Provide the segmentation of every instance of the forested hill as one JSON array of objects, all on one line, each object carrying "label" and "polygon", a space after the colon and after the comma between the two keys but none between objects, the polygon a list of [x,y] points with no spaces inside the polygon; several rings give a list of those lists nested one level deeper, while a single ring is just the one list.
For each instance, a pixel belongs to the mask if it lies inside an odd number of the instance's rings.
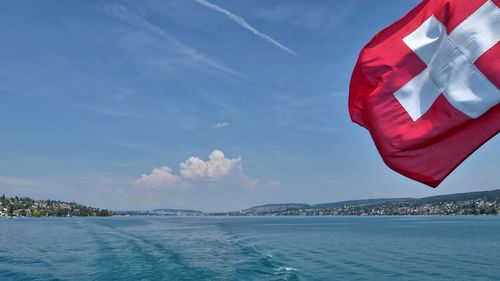
[{"label": "forested hill", "polygon": [[477,215],[484,214],[493,215],[500,214],[500,189],[495,190],[444,195],[421,198],[392,198],[378,199],[356,200],[318,204],[289,203],[281,204],[270,204],[258,206],[235,212],[218,213],[213,215],[233,215],[240,216],[263,215],[303,215],[307,216],[324,215],[417,215]]},{"label": "forested hill", "polygon": [[388,215],[500,215],[500,189],[496,190],[444,195],[421,198],[393,198],[354,200],[329,203],[315,204],[294,203],[272,204],[257,206],[240,211],[212,213],[204,213],[200,211],[189,210],[163,209],[141,212],[130,211],[126,212],[113,212],[76,203],[52,200],[36,200],[26,197],[7,197],[3,194],[0,198],[0,217],[29,216],[33,217],[48,216],[100,216],[123,215],[152,215],[159,216],[171,215],[194,216],[204,215],[255,216],[274,215],[287,216],[365,216]]},{"label": "forested hill", "polygon": [[3,194],[0,198],[0,217],[30,217],[53,216],[109,216],[113,214],[110,211],[87,206],[72,202],[68,202],[53,200],[36,200],[26,197],[7,197]]}]

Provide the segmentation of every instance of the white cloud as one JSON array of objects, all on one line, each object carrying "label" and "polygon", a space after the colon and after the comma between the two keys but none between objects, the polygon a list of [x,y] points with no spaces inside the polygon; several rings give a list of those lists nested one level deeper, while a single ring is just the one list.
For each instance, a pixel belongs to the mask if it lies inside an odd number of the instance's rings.
[{"label": "white cloud", "polygon": [[225,128],[230,126],[230,123],[226,122],[220,122],[216,123],[213,127],[213,128],[218,129],[220,129]]},{"label": "white cloud", "polygon": [[293,55],[296,55],[296,53],[286,46],[282,44],[268,35],[261,32],[256,29],[252,26],[243,18],[221,7],[209,2],[205,0],[195,0],[200,4],[208,8],[223,14],[243,28],[246,29],[265,40],[271,43],[277,47]]},{"label": "white cloud", "polygon": [[171,168],[167,166],[163,166],[158,168],[154,168],[150,174],[144,174],[137,180],[137,184],[142,186],[146,186],[156,188],[167,187],[180,182],[181,178],[173,173]]},{"label": "white cloud", "polygon": [[195,192],[208,192],[205,190],[234,190],[239,188],[240,191],[262,189],[271,190],[282,186],[278,181],[263,181],[244,174],[241,163],[242,161],[241,157],[229,158],[220,150],[214,150],[209,156],[207,161],[194,156],[190,157],[185,161],[180,163],[178,173],[175,173],[169,166],[162,166],[158,168],[154,168],[150,174],[144,174],[136,181],[136,185],[140,187],[147,187],[168,192],[172,192],[169,196],[184,194],[186,196]]},{"label": "white cloud", "polygon": [[184,162],[180,164],[180,173],[183,178],[190,179],[198,179],[202,178],[209,179],[217,179],[229,175],[233,172],[240,169],[241,157],[230,159],[231,158],[226,158],[223,152],[219,150],[214,150],[210,155],[208,161],[204,161],[197,157],[191,157]]}]

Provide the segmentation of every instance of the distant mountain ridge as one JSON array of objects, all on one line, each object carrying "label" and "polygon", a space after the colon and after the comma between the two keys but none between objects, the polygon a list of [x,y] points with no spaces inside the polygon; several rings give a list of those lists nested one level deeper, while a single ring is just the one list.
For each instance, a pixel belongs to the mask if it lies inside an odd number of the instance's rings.
[{"label": "distant mountain ridge", "polygon": [[155,209],[147,211],[114,211],[113,213],[114,215],[127,216],[201,216],[205,214],[201,211],[197,210],[181,209],[177,209],[163,208],[161,209]]},{"label": "distant mountain ridge", "polygon": [[420,198],[388,198],[353,200],[317,204],[295,203],[268,204],[256,206],[239,211],[207,213],[197,210],[164,208],[147,211],[111,211],[94,208],[75,203],[51,200],[35,200],[25,197],[13,197],[9,198],[4,195],[0,197],[0,216],[99,216],[122,215],[151,216],[201,216],[205,215],[220,216],[342,216],[404,215],[500,215],[500,189],[495,190],[442,195]]},{"label": "distant mountain ridge", "polygon": [[309,208],[311,205],[303,203],[282,203],[278,204],[268,204],[256,206],[240,211],[243,212],[260,212],[277,211],[281,211],[291,209]]},{"label": "distant mountain ridge", "polygon": [[450,215],[457,214],[461,215],[474,214],[500,214],[500,189],[495,190],[442,195],[420,198],[391,198],[352,200],[328,203],[315,204],[295,203],[268,204],[256,206],[250,208],[235,212],[216,213],[215,215],[323,215],[402,215],[409,214],[414,215],[437,214]]},{"label": "distant mountain ridge", "polygon": [[152,213],[160,215],[177,215],[192,216],[196,216],[203,215],[203,211],[184,209],[155,209],[151,211]]},{"label": "distant mountain ridge", "polygon": [[323,208],[333,208],[354,206],[369,205],[381,203],[390,203],[406,201],[411,200],[416,200],[413,198],[382,198],[378,199],[372,199],[350,200],[337,202],[316,204],[310,205],[314,208],[320,209]]},{"label": "distant mountain ridge", "polygon": [[247,209],[242,210],[239,212],[263,212],[282,211],[287,210],[308,208],[311,209],[337,208],[347,206],[356,206],[374,204],[378,203],[393,202],[400,202],[406,200],[416,200],[413,198],[383,198],[379,199],[373,199],[351,200],[343,201],[328,203],[312,204],[300,203],[287,203],[267,204],[255,206]]}]

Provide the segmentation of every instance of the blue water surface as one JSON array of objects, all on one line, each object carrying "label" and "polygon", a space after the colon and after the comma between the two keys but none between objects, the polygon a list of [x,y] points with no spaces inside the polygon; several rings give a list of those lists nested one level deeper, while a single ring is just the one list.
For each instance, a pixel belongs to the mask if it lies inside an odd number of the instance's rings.
[{"label": "blue water surface", "polygon": [[500,217],[481,217],[143,217],[0,219],[0,280],[420,280],[500,280]]}]

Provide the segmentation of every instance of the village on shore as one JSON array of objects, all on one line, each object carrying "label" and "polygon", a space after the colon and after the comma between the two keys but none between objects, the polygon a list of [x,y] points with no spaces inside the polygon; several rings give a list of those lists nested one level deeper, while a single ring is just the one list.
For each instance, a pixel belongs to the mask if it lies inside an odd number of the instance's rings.
[{"label": "village on shore", "polygon": [[36,200],[26,197],[7,197],[3,194],[0,198],[0,217],[47,217],[96,216],[411,216],[434,215],[500,215],[500,189],[495,190],[444,195],[422,198],[397,198],[354,200],[330,203],[317,204],[291,203],[261,205],[238,211],[222,212],[205,212],[194,210],[170,209],[157,209],[149,211],[112,211],[91,207],[76,203],[53,200]]},{"label": "village on shore", "polygon": [[6,197],[4,193],[0,198],[0,217],[40,217],[55,216],[59,217],[82,216],[111,216],[112,214],[110,211],[92,207],[90,207],[80,204],[72,202],[67,202],[55,200],[36,200],[26,197]]}]

